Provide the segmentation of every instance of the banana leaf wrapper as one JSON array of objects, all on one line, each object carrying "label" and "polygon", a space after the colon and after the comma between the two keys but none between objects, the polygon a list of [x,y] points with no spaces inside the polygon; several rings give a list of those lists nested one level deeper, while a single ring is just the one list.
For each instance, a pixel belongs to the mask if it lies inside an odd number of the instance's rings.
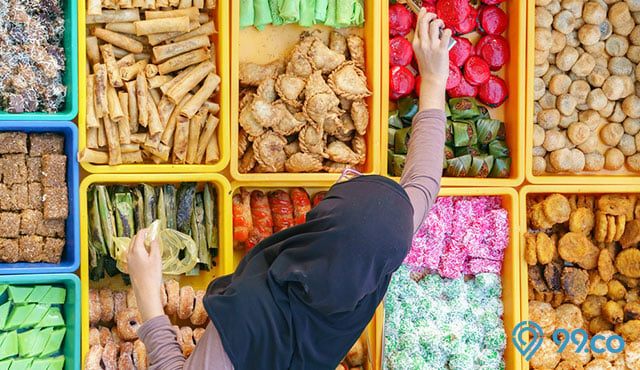
[{"label": "banana leaf wrapper", "polygon": [[507,157],[503,158],[496,158],[492,169],[490,172],[489,177],[496,178],[507,178],[510,176],[511,162],[511,158]]},{"label": "banana leaf wrapper", "polygon": [[477,120],[480,119],[489,119],[491,118],[490,115],[488,108],[484,106],[480,105],[478,105],[478,106],[480,113],[475,119]]},{"label": "banana leaf wrapper", "polygon": [[454,137],[454,147],[461,147],[473,145],[477,144],[478,141],[475,124],[471,121],[454,121],[452,125],[453,125]]},{"label": "banana leaf wrapper", "polygon": [[510,150],[508,146],[505,141],[499,140],[493,140],[489,145],[489,155],[491,155],[495,157],[496,158],[505,158],[510,156]]},{"label": "banana leaf wrapper", "polygon": [[204,200],[203,193],[196,193],[194,200],[194,211],[192,215],[191,223],[192,235],[198,249],[198,259],[201,269],[210,270],[211,268],[211,256],[207,245],[205,221]]},{"label": "banana leaf wrapper", "polygon": [[448,145],[453,145],[454,141],[453,121],[447,119],[445,129],[445,143]]},{"label": "banana leaf wrapper", "polygon": [[412,127],[405,127],[405,128],[398,130],[395,135],[394,139],[394,143],[395,153],[400,154],[406,154],[408,151],[408,144],[410,139],[411,131]]},{"label": "banana leaf wrapper", "polygon": [[472,146],[462,147],[457,147],[454,149],[455,157],[459,157],[468,154],[472,156],[479,156],[485,154],[478,145],[470,145]]},{"label": "banana leaf wrapper", "polygon": [[134,220],[132,198],[130,193],[115,193],[115,208],[117,237],[125,237],[132,238],[135,233],[135,225]]},{"label": "banana leaf wrapper", "polygon": [[107,255],[107,246],[104,239],[97,194],[97,190],[94,186],[90,186],[87,196],[88,200],[88,209],[89,213],[88,217],[90,238],[89,238],[91,247],[95,250],[97,254],[103,255]]},{"label": "banana leaf wrapper", "polygon": [[145,228],[144,215],[144,197],[142,191],[140,187],[133,187],[131,191],[133,205],[134,219],[134,225],[136,230],[140,230]]},{"label": "banana leaf wrapper", "polygon": [[206,239],[207,245],[209,249],[218,249],[218,234],[217,211],[216,213],[217,205],[217,193],[211,184],[206,183],[203,193]]},{"label": "banana leaf wrapper", "polygon": [[108,275],[112,277],[117,275],[121,273],[117,268],[116,266],[117,264],[115,259],[111,256],[104,256],[104,270]]},{"label": "banana leaf wrapper", "polygon": [[446,170],[448,166],[448,161],[445,156],[444,158],[443,156],[443,170]]},{"label": "banana leaf wrapper", "polygon": [[394,154],[392,161],[392,166],[393,176],[401,176],[403,172],[405,165],[406,160],[406,156],[401,154]]},{"label": "banana leaf wrapper", "polygon": [[94,261],[94,263],[91,263],[89,269],[89,276],[90,280],[97,282],[105,277],[104,259],[108,256],[98,254],[94,248],[89,248],[89,259]]},{"label": "banana leaf wrapper", "polygon": [[164,203],[164,207],[166,215],[166,228],[172,229],[176,229],[176,187],[172,184],[165,184],[163,187]]},{"label": "banana leaf wrapper", "polygon": [[394,151],[395,145],[395,137],[396,133],[398,130],[392,127],[389,127],[388,130],[388,149],[392,151]]},{"label": "banana leaf wrapper", "polygon": [[462,97],[449,100],[449,107],[451,111],[451,116],[452,120],[456,121],[461,120],[468,120],[473,119],[480,115],[480,110],[476,101],[474,98],[466,97]]},{"label": "banana leaf wrapper", "polygon": [[177,193],[177,202],[176,225],[178,231],[185,234],[189,235],[191,231],[190,223],[194,205],[194,201],[197,183],[193,182],[180,183],[181,184]]},{"label": "banana leaf wrapper", "polygon": [[481,144],[488,144],[493,141],[497,139],[501,128],[502,124],[499,120],[487,119],[480,119],[476,122],[476,126],[478,137],[478,142]]},{"label": "banana leaf wrapper", "polygon": [[165,202],[164,195],[163,187],[158,187],[158,197],[157,206],[156,219],[160,221],[160,227],[164,229],[167,228],[167,222]]},{"label": "banana leaf wrapper", "polygon": [[471,167],[472,159],[471,155],[463,155],[465,156],[458,157],[448,160],[448,165],[445,172],[446,176],[455,177],[466,177]]},{"label": "banana leaf wrapper", "polygon": [[404,127],[404,126],[403,122],[399,116],[398,110],[396,110],[389,112],[389,114],[388,123],[390,128],[400,129]]},{"label": "banana leaf wrapper", "polygon": [[489,155],[483,156],[473,156],[472,161],[471,167],[468,174],[469,177],[476,177],[483,178],[487,178],[492,169],[494,164],[494,157]]},{"label": "banana leaf wrapper", "polygon": [[102,229],[102,232],[107,250],[109,251],[109,255],[113,255],[114,251],[113,239],[116,234],[115,220],[109,195],[105,186],[101,185],[95,186],[100,216],[100,221]]},{"label": "banana leaf wrapper", "polygon": [[444,156],[445,160],[448,160],[456,157],[455,152],[454,154],[454,149],[447,145],[445,145],[444,148]]},{"label": "banana leaf wrapper", "polygon": [[155,189],[153,186],[146,184],[140,184],[143,196],[144,210],[144,222],[145,228],[150,226],[152,222],[156,219],[157,203],[157,199]]}]

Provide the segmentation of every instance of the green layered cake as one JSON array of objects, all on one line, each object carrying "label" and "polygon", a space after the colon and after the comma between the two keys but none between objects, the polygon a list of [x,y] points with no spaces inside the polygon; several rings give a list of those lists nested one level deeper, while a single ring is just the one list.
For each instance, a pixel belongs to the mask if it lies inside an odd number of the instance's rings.
[{"label": "green layered cake", "polygon": [[13,359],[10,369],[11,370],[27,370],[31,369],[31,365],[34,359],[30,358],[20,358],[18,359]]},{"label": "green layered cake", "polygon": [[55,327],[66,326],[59,307],[54,306],[49,308],[47,312],[44,316],[36,326],[40,328],[45,327]]},{"label": "green layered cake", "polygon": [[51,287],[39,303],[56,304],[61,305],[65,303],[66,297],[66,289],[58,287]]},{"label": "green layered cake", "polygon": [[0,360],[2,360],[18,355],[18,336],[17,331],[12,331],[5,334],[4,339],[0,347]]},{"label": "green layered cake", "polygon": [[9,286],[8,289],[9,300],[13,301],[14,304],[19,304],[26,303],[28,297],[31,293],[34,287],[26,286]]},{"label": "green layered cake", "polygon": [[31,312],[24,321],[21,326],[24,328],[30,328],[34,327],[41,322],[41,321],[50,309],[50,305],[46,304],[36,304]]},{"label": "green layered cake", "polygon": [[30,303],[42,303],[41,301],[44,299],[48,292],[52,287],[49,285],[38,285],[33,288],[33,290],[29,296],[28,295],[27,301]]},{"label": "green layered cake", "polygon": [[28,304],[24,305],[14,305],[5,324],[3,328],[6,331],[18,329],[18,328],[22,329],[24,328],[22,325],[23,323],[32,312],[36,305],[34,304]]},{"label": "green layered cake", "polygon": [[62,328],[56,329],[48,336],[48,340],[40,356],[44,357],[49,356],[59,352],[63,342],[66,330],[63,326]]}]

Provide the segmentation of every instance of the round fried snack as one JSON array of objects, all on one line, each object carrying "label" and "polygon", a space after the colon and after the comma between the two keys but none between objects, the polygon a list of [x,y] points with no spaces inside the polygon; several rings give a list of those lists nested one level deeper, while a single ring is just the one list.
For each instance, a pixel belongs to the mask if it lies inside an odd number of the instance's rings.
[{"label": "round fried snack", "polygon": [[615,221],[616,227],[616,231],[614,236],[613,241],[620,241],[620,240],[624,234],[625,230],[626,222],[626,215],[620,215],[616,217],[616,223]]},{"label": "round fried snack", "polygon": [[548,229],[552,227],[554,223],[548,219],[543,210],[543,203],[538,203],[533,205],[532,205],[530,210],[529,217],[531,225],[534,229]]},{"label": "round fried snack", "polygon": [[633,302],[627,302],[625,306],[624,307],[624,317],[625,321],[633,320],[637,320],[640,319],[640,302],[636,301],[631,301]]},{"label": "round fried snack", "polygon": [[90,347],[88,354],[86,355],[84,367],[87,370],[100,370],[102,369],[101,365],[101,361],[103,350],[102,346],[95,345]]},{"label": "round fried snack", "polygon": [[613,368],[610,362],[603,359],[595,359],[592,361],[583,368],[586,370],[613,370]]},{"label": "round fried snack", "polygon": [[624,314],[622,307],[614,301],[609,301],[602,307],[602,314],[605,319],[614,325],[620,324],[623,322]]},{"label": "round fried snack", "polygon": [[148,361],[146,348],[142,341],[138,339],[134,342],[133,353],[133,360],[134,364],[138,370],[144,370],[148,369]]},{"label": "round fried snack", "polygon": [[[591,352],[587,346],[587,352],[581,351],[577,353],[577,344],[569,341],[561,354],[563,362],[567,361],[579,365],[575,368],[580,368],[591,360],[592,357]],[[579,340],[583,339],[580,336]]]},{"label": "round fried snack", "polygon": [[632,220],[626,223],[624,233],[620,239],[620,243],[623,248],[628,248],[640,242],[640,220]]},{"label": "round fried snack", "polygon": [[183,286],[180,290],[180,296],[178,312],[178,317],[182,320],[190,319],[189,318],[193,312],[194,307],[195,303],[195,294],[194,289],[190,286]]},{"label": "round fried snack", "polygon": [[582,328],[584,324],[582,313],[579,307],[573,304],[568,303],[560,306],[556,309],[556,323],[557,327],[563,328],[569,330],[570,332],[578,328]]},{"label": "round fried snack", "polygon": [[620,273],[629,277],[634,278],[640,278],[640,250],[631,248],[621,251],[617,256],[615,262],[615,266]]},{"label": "round fried snack", "polygon": [[635,342],[625,344],[624,355],[625,363],[628,368],[632,370],[640,370],[640,340]]},{"label": "round fried snack", "polygon": [[607,282],[603,281],[599,275],[598,271],[594,270],[590,270],[588,273],[589,277],[589,288],[588,293],[589,295],[604,296],[608,293],[608,287]]},{"label": "round fried snack", "polygon": [[583,233],[588,235],[594,227],[595,223],[595,216],[592,211],[587,208],[581,207],[571,213],[569,221],[569,225],[570,231],[575,232]]},{"label": "round fried snack", "polygon": [[92,327],[90,328],[89,337],[89,345],[91,346],[96,345],[100,345],[100,334],[98,329],[94,327]]},{"label": "round fried snack", "polygon": [[536,251],[538,263],[543,264],[547,264],[551,262],[553,258],[556,253],[556,249],[555,245],[551,239],[546,233],[541,232],[536,235]]},{"label": "round fried snack", "polygon": [[610,243],[608,242],[613,242],[617,231],[616,220],[615,216],[609,215],[607,217],[607,233],[605,238],[605,242]]},{"label": "round fried snack", "polygon": [[195,344],[193,340],[193,331],[190,327],[186,326],[181,328],[180,329],[180,333],[182,337],[182,347],[183,355],[188,358],[191,354],[195,348]]},{"label": "round fried snack", "polygon": [[114,305],[113,294],[110,288],[102,288],[99,292],[100,297],[101,313],[101,321],[105,323],[109,322],[113,319],[114,309]]},{"label": "round fried snack", "polygon": [[543,209],[544,213],[551,222],[558,223],[563,223],[568,221],[571,213],[571,209],[570,204],[568,200],[564,195],[560,194],[552,194],[546,198],[543,202]]},{"label": "round fried snack", "polygon": [[[612,331],[608,330],[609,331],[602,331],[597,333],[597,335],[602,337],[597,340],[595,344],[598,348],[606,348],[605,344],[608,338],[617,334]],[[597,353],[593,352],[594,359],[600,359],[605,360],[610,362],[615,360],[620,354],[610,352],[606,350],[601,353]]]},{"label": "round fried snack", "polygon": [[529,233],[524,234],[525,244],[525,260],[527,264],[532,266],[537,264],[536,238],[536,235]]},{"label": "round fried snack", "polygon": [[640,320],[631,320],[617,327],[616,332],[621,336],[622,336],[625,341],[625,343],[629,343],[635,341],[640,340]]},{"label": "round fried snack", "polygon": [[195,306],[192,314],[190,318],[191,323],[197,326],[205,324],[207,320],[208,316],[206,311],[203,305],[203,298],[205,294],[205,290],[197,290],[195,297]]},{"label": "round fried snack", "polygon": [[581,306],[583,317],[588,320],[590,320],[596,317],[601,315],[602,311],[602,308],[607,301],[607,298],[602,296],[589,295],[586,299]]},{"label": "round fried snack", "polygon": [[597,267],[599,252],[600,252],[599,248],[595,246],[585,234],[573,232],[568,232],[558,241],[558,252],[561,258],[567,262],[574,263],[588,270],[593,269]]},{"label": "round fried snack", "polygon": [[[580,362],[574,361],[562,360],[555,369],[558,370],[584,370],[583,366]],[[565,348],[565,352],[567,351]]]},{"label": "round fried snack", "polygon": [[109,328],[107,327],[101,326],[97,329],[99,330],[100,338],[100,345],[104,347],[108,342],[110,342],[114,341],[112,334]]},{"label": "round fried snack", "polygon": [[102,361],[105,370],[118,370],[117,355],[118,357],[119,346],[112,342],[108,342],[103,349],[102,357]]},{"label": "round fried snack", "polygon": [[616,280],[612,280],[608,282],[608,291],[607,296],[612,300],[616,301],[626,299],[627,295],[627,291],[623,284],[620,281]]},{"label": "round fried snack", "polygon": [[598,272],[600,276],[603,281],[609,282],[613,276],[615,270],[611,256],[611,255],[607,249],[604,249],[600,251],[598,259]]},{"label": "round fried snack", "polygon": [[543,331],[544,335],[551,335],[555,331],[556,327],[556,312],[550,304],[544,302],[536,301],[529,301],[529,320],[533,321],[539,324]]},{"label": "round fried snack", "polygon": [[167,304],[165,307],[165,313],[170,316],[176,314],[178,310],[179,300],[179,293],[180,289],[179,284],[175,279],[171,279],[166,281],[165,281],[164,285],[167,293]]},{"label": "round fried snack", "polygon": [[114,312],[114,316],[116,316],[122,311],[127,308],[127,304],[126,300],[127,300],[125,291],[115,291],[113,292]]},{"label": "round fried snack", "polygon": [[592,335],[593,334],[603,331],[611,330],[614,326],[602,316],[598,316],[596,317],[590,321],[589,326],[589,331]]},{"label": "round fried snack", "polygon": [[560,360],[561,356],[558,352],[558,346],[550,339],[545,337],[541,345],[538,350],[533,356],[530,361],[530,365],[535,369],[552,369],[556,367]]},{"label": "round fried snack", "polygon": [[562,282],[565,293],[574,304],[580,304],[585,301],[589,288],[589,274],[585,271],[581,269],[572,267],[566,267],[563,269]]},{"label": "round fried snack", "polygon": [[608,230],[608,223],[607,216],[604,212],[598,211],[595,217],[595,224],[594,239],[598,242],[604,242],[606,238]]}]

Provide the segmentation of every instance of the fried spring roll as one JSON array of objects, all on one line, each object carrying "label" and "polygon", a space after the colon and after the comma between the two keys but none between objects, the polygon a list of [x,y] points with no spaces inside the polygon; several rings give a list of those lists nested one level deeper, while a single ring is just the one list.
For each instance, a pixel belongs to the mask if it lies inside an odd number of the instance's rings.
[{"label": "fried spring roll", "polygon": [[147,66],[145,68],[145,76],[149,79],[157,75],[158,73],[158,67],[154,64],[147,64]]},{"label": "fried spring roll", "polygon": [[189,32],[176,37],[171,40],[175,43],[186,40],[190,39],[197,36],[206,35],[208,36],[213,34],[216,32],[214,22],[210,20],[210,22],[205,23]]},{"label": "fried spring roll", "polygon": [[119,69],[133,65],[136,61],[135,58],[135,54],[131,53],[121,58],[116,62],[117,64],[118,69]]},{"label": "fried spring roll", "polygon": [[200,135],[196,154],[195,163],[201,163],[203,159],[208,146],[211,140],[217,141],[217,138],[214,138],[213,135],[219,123],[219,119],[213,115],[209,114],[205,125]]},{"label": "fried spring roll", "polygon": [[98,45],[98,39],[94,36],[88,36],[86,39],[86,46],[87,56],[89,60],[90,65],[94,65],[100,63],[100,51]]},{"label": "fried spring roll", "polygon": [[99,148],[98,141],[98,129],[97,127],[95,128],[89,128],[87,129],[86,140],[86,147],[89,148],[93,149],[97,149]]},{"label": "fried spring roll", "polygon": [[194,164],[196,160],[199,140],[201,130],[207,117],[207,113],[206,109],[202,108],[197,111],[197,113],[191,119],[189,130],[188,144],[187,148],[186,161],[187,164]]},{"label": "fried spring roll", "polygon": [[109,160],[109,155],[105,152],[86,148],[78,153],[78,161],[84,163],[103,164],[107,164]]},{"label": "fried spring roll", "polygon": [[171,78],[171,80],[160,87],[161,91],[166,94],[169,90],[171,88],[176,84],[186,77],[189,73],[189,72],[195,68],[195,66],[191,66],[181,71],[176,76]]},{"label": "fried spring roll", "polygon": [[150,88],[154,89],[155,88],[160,88],[166,83],[172,80],[173,77],[172,77],[168,75],[158,75],[148,79],[148,83]]},{"label": "fried spring roll", "polygon": [[133,7],[136,8],[140,8],[144,7],[145,2],[143,1],[145,0],[132,0]]},{"label": "fried spring roll", "polygon": [[190,118],[194,116],[198,109],[200,109],[205,101],[211,96],[214,91],[218,86],[220,82],[220,78],[217,74],[210,73],[209,74],[201,87],[198,91],[181,110],[180,114]]},{"label": "fried spring roll", "polygon": [[87,3],[87,13],[85,13],[89,16],[98,16],[102,14],[102,5],[100,0],[88,0]]},{"label": "fried spring roll", "polygon": [[103,8],[112,9],[117,9],[117,5],[116,0],[102,0],[102,6]]},{"label": "fried spring roll", "polygon": [[186,67],[209,59],[208,52],[207,48],[203,48],[188,52],[170,59],[159,65],[158,64],[159,73],[162,75],[178,70],[182,69]]},{"label": "fried spring roll", "polygon": [[205,8],[208,9],[215,9],[216,7],[216,0],[205,0]]},{"label": "fried spring roll", "polygon": [[97,118],[101,118],[108,114],[107,88],[108,84],[106,68],[104,64],[94,64],[95,76],[95,83],[94,87],[95,91],[95,102],[96,114]]},{"label": "fried spring roll", "polygon": [[193,3],[192,4],[192,0],[180,0],[178,7],[181,8],[187,8],[192,7]]},{"label": "fried spring roll", "polygon": [[100,28],[95,28],[93,31],[93,35],[99,38],[108,43],[112,44],[130,52],[135,53],[142,53],[144,48],[142,43],[131,38],[115,32],[108,30]]},{"label": "fried spring roll", "polygon": [[164,128],[160,119],[156,105],[153,99],[147,99],[147,107],[149,114],[149,132],[151,136],[159,134],[163,133]]},{"label": "fried spring roll", "polygon": [[126,153],[132,153],[138,151],[140,151],[140,145],[135,143],[131,143],[127,144],[121,144],[121,153],[125,154]]},{"label": "fried spring roll", "polygon": [[98,128],[98,147],[101,148],[105,147],[107,145],[107,141],[106,136],[104,123],[102,119],[100,121],[100,125]]},{"label": "fried spring roll", "polygon": [[[166,41],[168,41],[185,34],[184,32],[166,32],[168,33],[151,34],[147,36],[148,42],[149,44],[154,46]],[[191,21],[189,26],[190,30],[194,30],[200,26],[197,21]]]},{"label": "fried spring roll", "polygon": [[161,143],[160,143],[157,148],[144,146],[144,149],[155,156],[159,158],[164,162],[168,162],[170,151],[171,153],[171,148]]},{"label": "fried spring roll", "polygon": [[115,32],[123,33],[125,34],[134,35],[136,34],[135,29],[135,27],[133,22],[122,22],[118,23],[109,23],[105,25],[105,29]]},{"label": "fried spring roll", "polygon": [[186,52],[204,47],[210,46],[210,38],[206,35],[200,35],[186,40],[169,44],[168,45],[156,46],[152,49],[153,55],[157,61],[163,61]]},{"label": "fried spring roll", "polygon": [[190,32],[189,18],[186,16],[181,17],[154,19],[134,22],[137,36],[171,32]]},{"label": "fried spring roll", "polygon": [[136,133],[131,135],[131,142],[136,144],[140,144],[141,145],[145,143],[147,138],[147,133]]},{"label": "fried spring roll", "polygon": [[213,48],[210,48],[210,61],[212,62],[214,66],[213,73],[217,74],[217,66],[216,61],[217,63],[216,51],[215,47],[211,47]]},{"label": "fried spring roll", "polygon": [[160,134],[155,134],[157,135],[147,135],[145,142],[143,143],[143,147],[147,147],[158,148],[158,147],[160,143]]},{"label": "fried spring roll", "polygon": [[107,90],[107,97],[109,113],[109,116],[113,122],[121,119],[124,115],[117,93],[114,87],[110,85]]},{"label": "fried spring roll", "polygon": [[95,75],[87,75],[86,96],[87,98],[86,103],[86,107],[87,115],[86,122],[87,128],[95,128],[99,127],[99,123],[96,116],[95,107]]},{"label": "fried spring roll", "polygon": [[175,138],[173,144],[173,149],[176,163],[184,163],[186,159],[186,155],[188,142],[189,132],[190,120],[182,116],[178,116],[175,127]]},{"label": "fried spring roll", "polygon": [[130,144],[130,135],[131,133],[129,115],[129,102],[128,93],[124,92],[119,92],[118,96],[122,109],[124,113],[123,117],[118,121],[119,135],[121,144]]},{"label": "fried spring roll", "polygon": [[204,6],[204,0],[193,0],[193,6],[199,9],[202,9]]},{"label": "fried spring roll", "polygon": [[146,79],[143,74],[138,74],[136,80],[136,94],[138,109],[138,121],[141,126],[146,127],[148,126],[149,120],[148,104],[147,101],[151,99],[148,95],[148,89]]},{"label": "fried spring roll", "polygon": [[170,117],[175,108],[175,104],[169,100],[165,94],[160,100],[157,106],[160,119],[162,123],[162,126],[166,128]]},{"label": "fried spring roll", "polygon": [[146,9],[156,9],[156,7],[155,0],[145,0],[143,8]]},{"label": "fried spring roll", "polygon": [[161,140],[165,145],[170,145],[173,140],[174,131],[176,128],[176,124],[180,116],[180,111],[191,97],[192,95],[188,93],[183,98],[176,106],[169,119],[162,136]]},{"label": "fried spring roll", "polygon": [[103,120],[104,122],[105,132],[107,140],[108,145],[109,157],[109,165],[117,165],[122,163],[118,130],[116,126],[109,118],[105,116]]},{"label": "fried spring roll", "polygon": [[207,61],[201,63],[194,68],[177,83],[172,86],[166,93],[169,99],[174,103],[180,102],[185,95],[199,84],[210,73],[213,68],[213,64]]},{"label": "fried spring roll", "polygon": [[140,150],[136,150],[138,151],[127,153],[122,153],[122,162],[126,164],[143,163],[142,153]]},{"label": "fried spring roll", "polygon": [[148,63],[146,60],[141,60],[130,66],[126,67],[120,69],[120,75],[123,80],[128,81],[133,80],[139,74],[144,71],[145,68]]},{"label": "fried spring roll", "polygon": [[[199,15],[199,17],[198,22],[201,24],[207,23],[209,21],[210,17],[208,13],[206,12],[201,12]],[[203,2],[205,1],[203,0],[198,0]]]},{"label": "fried spring roll", "polygon": [[119,8],[122,9],[126,9],[131,8],[133,7],[132,0],[119,0],[118,3]]},{"label": "fried spring roll", "polygon": [[217,137],[217,128],[214,132],[212,139],[209,142],[206,150],[205,163],[208,164],[212,164],[218,162],[220,159],[219,153],[219,149]]},{"label": "fried spring roll", "polygon": [[92,24],[105,23],[131,22],[140,20],[140,13],[138,9],[121,9],[119,10],[103,10],[100,15],[87,15],[86,20],[86,24],[88,25]]},{"label": "fried spring roll", "polygon": [[156,8],[164,8],[169,6],[169,1],[167,0],[156,0]]},{"label": "fried spring roll", "polygon": [[160,102],[162,95],[159,89],[150,89],[149,91],[149,95],[151,96],[154,101],[156,105]]},{"label": "fried spring roll", "polygon": [[105,44],[100,46],[100,51],[101,49],[103,59],[107,70],[107,76],[110,82],[113,87],[122,87],[123,85],[122,79],[121,79],[114,54],[113,49],[111,44]]},{"label": "fried spring roll", "polygon": [[219,112],[220,108],[219,104],[209,101],[205,101],[203,105],[205,107],[208,109],[209,113],[216,114]]},{"label": "fried spring roll", "polygon": [[179,0],[169,0],[169,6],[173,8],[173,7],[177,7],[179,4]]},{"label": "fried spring roll", "polygon": [[128,105],[129,109],[129,113],[130,131],[132,134],[137,132],[138,128],[138,110],[136,88],[136,81],[128,81],[125,85],[128,95],[129,101]]},{"label": "fried spring roll", "polygon": [[150,20],[166,18],[173,18],[187,16],[190,21],[198,21],[200,13],[198,9],[194,7],[189,8],[168,10],[154,11],[145,11],[145,19]]}]

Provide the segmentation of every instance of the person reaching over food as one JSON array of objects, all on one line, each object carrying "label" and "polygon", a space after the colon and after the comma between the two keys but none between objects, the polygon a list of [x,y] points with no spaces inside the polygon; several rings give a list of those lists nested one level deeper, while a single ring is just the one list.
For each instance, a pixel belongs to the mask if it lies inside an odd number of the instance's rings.
[{"label": "person reaching over food", "polygon": [[415,116],[405,169],[399,184],[382,176],[359,176],[333,185],[324,198],[307,214],[305,222],[275,233],[262,240],[246,254],[233,274],[220,277],[211,282],[202,302],[211,321],[188,360],[184,357],[170,321],[164,312],[160,295],[162,281],[161,254],[157,243],[151,242],[149,252],[144,245],[146,230],[140,231],[133,240],[127,258],[132,283],[143,323],[137,334],[147,347],[150,369],[334,369],[344,357],[370,321],[387,290],[392,274],[397,270],[410,249],[412,237],[425,219],[439,191],[445,136],[445,89],[448,72],[448,46],[452,31],[443,29],[443,22],[423,9],[419,15],[413,45],[422,80],[420,95],[420,112]]}]

